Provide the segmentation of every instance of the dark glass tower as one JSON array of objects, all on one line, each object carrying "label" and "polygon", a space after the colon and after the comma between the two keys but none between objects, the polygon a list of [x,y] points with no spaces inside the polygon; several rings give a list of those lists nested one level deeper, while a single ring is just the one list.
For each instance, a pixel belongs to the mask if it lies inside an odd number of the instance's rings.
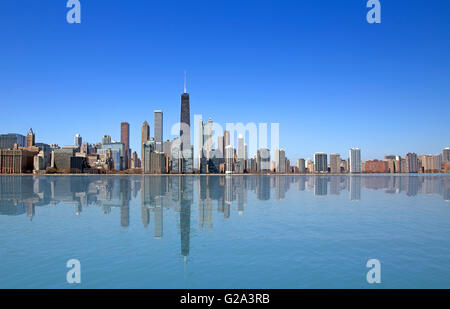
[{"label": "dark glass tower", "polygon": [[180,128],[181,150],[182,150],[189,147],[191,143],[190,136],[190,110],[189,95],[186,91],[186,74],[185,72],[184,92],[181,96],[181,112],[180,123],[181,127]]}]

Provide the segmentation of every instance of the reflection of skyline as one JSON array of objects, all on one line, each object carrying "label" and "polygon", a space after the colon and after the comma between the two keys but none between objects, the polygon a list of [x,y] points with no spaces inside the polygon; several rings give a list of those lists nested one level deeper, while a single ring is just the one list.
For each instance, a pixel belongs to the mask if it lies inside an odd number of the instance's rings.
[{"label": "reflection of skyline", "polygon": [[198,226],[199,230],[209,230],[213,229],[214,204],[217,204],[216,212],[226,219],[231,217],[234,205],[241,216],[245,212],[249,191],[259,200],[283,200],[289,190],[312,191],[316,197],[331,195],[339,195],[343,191],[348,191],[349,200],[358,201],[363,198],[361,194],[362,188],[370,190],[383,190],[387,194],[405,194],[412,197],[421,194],[434,194],[442,196],[445,201],[450,201],[450,177],[440,176],[389,176],[269,176],[132,176],[128,177],[76,176],[0,176],[0,215],[20,215],[25,214],[32,219],[36,214],[36,207],[61,204],[73,205],[75,215],[82,215],[83,207],[99,206],[103,214],[109,214],[112,208],[120,208],[120,225],[126,229],[130,224],[130,202],[132,198],[140,198],[142,226],[147,227],[153,224],[154,238],[163,238],[163,225],[164,209],[172,209],[179,213],[179,224],[181,239],[181,254],[186,257],[189,253],[191,221],[191,207],[194,202],[194,187],[197,187]]},{"label": "reflection of skyline", "polygon": [[445,201],[450,201],[450,177],[431,176],[292,176],[261,175],[255,176],[92,176],[0,176],[0,215],[15,216],[25,214],[32,220],[37,214],[36,207],[54,205],[73,206],[75,215],[82,216],[84,207],[97,206],[103,214],[109,215],[112,209],[120,212],[120,226],[126,230],[130,225],[130,207],[132,198],[139,199],[141,208],[141,223],[144,228],[151,228],[155,239],[163,238],[165,226],[163,224],[165,211],[175,211],[177,216],[180,245],[180,254],[187,263],[191,244],[192,206],[197,207],[198,231],[213,230],[214,213],[229,221],[235,211],[239,216],[245,213],[249,197],[264,201],[277,201],[285,199],[289,191],[308,191],[316,198],[323,198],[330,195],[348,194],[348,200],[357,202],[364,198],[361,190],[383,190],[385,194],[403,194],[410,197],[422,194],[433,194],[442,196]]}]

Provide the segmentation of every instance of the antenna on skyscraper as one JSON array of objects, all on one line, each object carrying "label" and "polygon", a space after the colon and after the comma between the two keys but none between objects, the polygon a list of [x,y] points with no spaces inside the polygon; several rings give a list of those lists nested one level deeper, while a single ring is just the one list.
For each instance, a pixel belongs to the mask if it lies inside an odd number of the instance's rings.
[{"label": "antenna on skyscraper", "polygon": [[187,90],[186,92],[186,69],[184,72],[184,92],[186,95]]}]

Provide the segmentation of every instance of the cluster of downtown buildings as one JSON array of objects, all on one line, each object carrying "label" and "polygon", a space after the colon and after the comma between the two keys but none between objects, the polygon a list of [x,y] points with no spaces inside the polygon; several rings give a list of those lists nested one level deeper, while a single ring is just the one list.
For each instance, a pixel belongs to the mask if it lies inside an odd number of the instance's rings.
[{"label": "cluster of downtown buildings", "polygon": [[213,123],[210,118],[207,123],[199,119],[198,142],[198,153],[194,156],[194,148],[191,142],[190,100],[185,86],[181,99],[180,135],[172,140],[163,141],[163,114],[161,110],[154,111],[154,137],[150,133],[150,126],[146,120],[141,127],[141,157],[130,148],[130,124],[122,121],[120,128],[121,136],[120,141],[113,141],[109,135],[104,135],[101,142],[95,144],[83,143],[81,135],[77,134],[74,139],[74,145],[60,147],[56,144],[35,143],[35,133],[31,129],[26,136],[14,133],[0,134],[0,174],[39,173],[91,173],[95,174],[110,173],[161,174],[222,174],[269,173],[288,174],[292,173],[307,174],[376,173],[450,173],[450,148],[445,148],[442,154],[432,155],[418,155],[410,152],[406,156],[388,155],[382,160],[370,160],[362,162],[360,148],[350,148],[348,159],[343,160],[339,154],[314,153],[314,160],[297,159],[296,165],[288,159],[284,149],[274,149],[272,161],[270,148],[259,148],[251,159],[248,155],[248,148],[243,135],[238,135],[236,149],[231,142],[231,135],[236,132],[224,131],[224,135],[217,138],[216,148],[213,148]]}]

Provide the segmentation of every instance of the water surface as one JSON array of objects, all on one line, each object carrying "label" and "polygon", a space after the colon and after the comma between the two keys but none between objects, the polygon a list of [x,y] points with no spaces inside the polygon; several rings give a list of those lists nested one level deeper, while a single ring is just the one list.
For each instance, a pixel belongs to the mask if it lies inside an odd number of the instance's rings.
[{"label": "water surface", "polygon": [[[450,176],[413,176],[93,176],[0,176],[0,288],[450,288]],[[69,259],[78,259],[81,264],[82,281],[79,285],[66,283],[66,264]],[[371,285],[366,282],[367,261],[373,257],[381,262],[381,285]]]}]

